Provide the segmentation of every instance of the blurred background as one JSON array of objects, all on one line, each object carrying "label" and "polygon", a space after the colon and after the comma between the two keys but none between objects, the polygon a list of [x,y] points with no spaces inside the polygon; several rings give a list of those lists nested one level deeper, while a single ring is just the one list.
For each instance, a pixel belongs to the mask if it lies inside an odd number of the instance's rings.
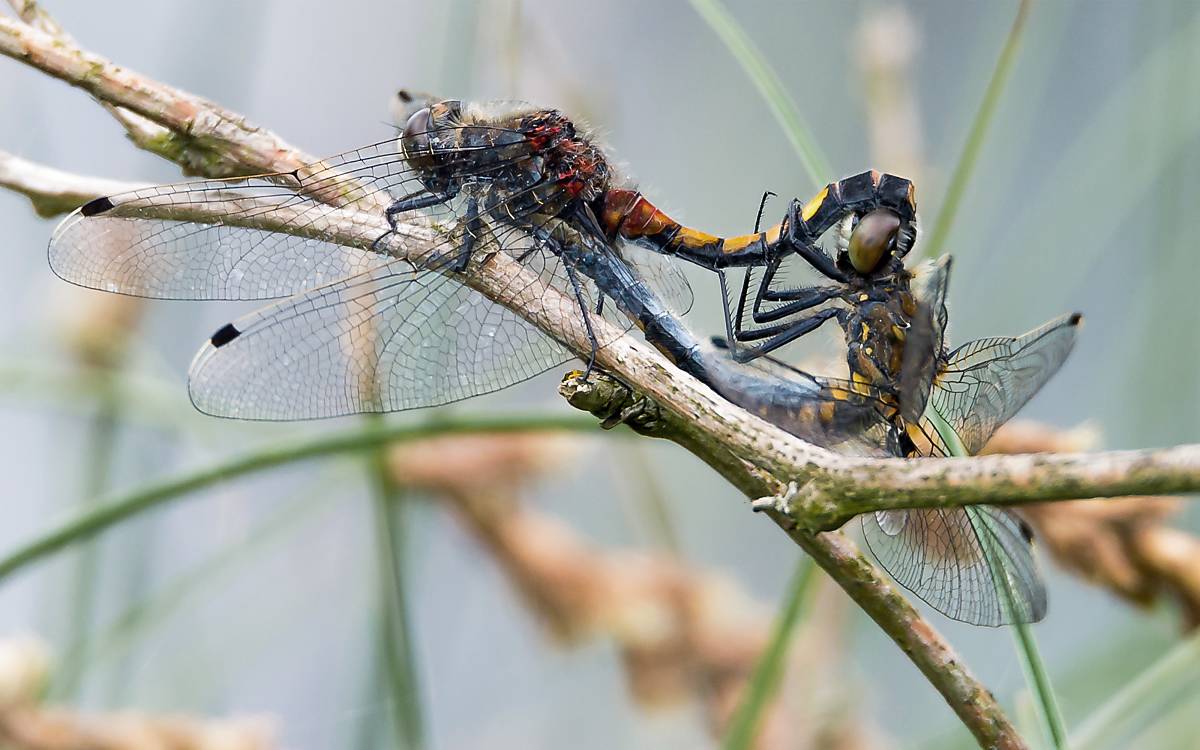
[{"label": "blurred background", "polygon": [[[706,747],[763,640],[800,552],[701,462],[673,445],[596,432],[400,446],[385,453],[297,463],[206,488],[22,571],[0,587],[0,636],[35,634],[53,655],[49,700],[77,708],[256,719],[229,731],[266,732],[265,748],[393,747],[418,720],[429,747]],[[1088,321],[1071,360],[1020,416],[1074,432],[1053,438],[1075,447],[1155,447],[1200,439],[1200,311],[1193,289],[1200,267],[1191,227],[1200,192],[1200,4],[1181,0],[1139,4],[1049,0],[1033,4],[1014,66],[944,248],[957,259],[950,291],[951,341],[1022,332],[1062,312],[1083,311]],[[389,136],[389,100],[400,86],[466,99],[521,99],[563,109],[594,127],[644,191],[678,220],[721,234],[749,231],[764,189],[779,193],[767,216],[817,192],[769,109],[727,49],[688,3],[416,2],[96,3],[63,0],[45,6],[84,48],[243,113],[311,153],[335,153]],[[24,196],[0,191],[0,337],[0,556],[95,503],[274,443],[360,425],[355,419],[306,424],[242,424],[199,416],[187,402],[186,367],[210,332],[248,308],[236,305],[129,301],[71,287],[50,274],[44,250],[55,221],[37,218]],[[732,13],[780,76],[838,176],[875,168],[913,177],[927,228],[933,222],[1018,5],[945,2],[738,2]],[[1050,596],[1049,616],[1035,630],[1069,725],[1076,725],[1179,642],[1197,614],[1182,582],[1159,585],[1122,545],[1128,529],[1170,524],[1189,545],[1200,516],[1187,505],[1085,531],[1061,551],[1067,570],[1042,555]],[[947,706],[900,651],[838,591],[822,582],[802,627],[782,696],[761,741],[783,747],[966,747],[972,743]],[[132,181],[177,181],[179,168],[129,145],[118,125],[85,95],[11,60],[0,60],[0,149],[68,171]],[[928,614],[1018,721],[1032,710],[1009,633],[962,625]],[[573,413],[554,390],[564,368],[508,391],[450,407],[452,414]],[[1136,735],[1142,747],[1193,747],[1200,688],[1194,681]],[[715,279],[688,269],[698,299],[688,322],[708,334],[722,328]],[[405,603],[414,669],[404,670],[397,586]],[[413,424],[439,419],[439,411],[388,416]],[[417,700],[393,695],[412,671]],[[1117,560],[1100,558],[1111,533]]]}]

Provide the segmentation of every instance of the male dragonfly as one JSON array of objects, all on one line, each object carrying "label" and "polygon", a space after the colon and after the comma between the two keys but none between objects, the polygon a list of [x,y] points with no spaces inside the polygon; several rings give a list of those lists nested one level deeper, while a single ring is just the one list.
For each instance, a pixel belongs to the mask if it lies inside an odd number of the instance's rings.
[{"label": "male dragonfly", "polygon": [[[363,147],[286,173],[162,186],[92,200],[68,217],[55,231],[48,250],[51,267],[63,279],[88,288],[161,299],[222,300],[284,299],[219,329],[194,358],[188,384],[194,405],[207,414],[245,419],[288,420],[407,409],[443,404],[506,387],[571,359],[569,351],[521,316],[465,284],[469,267],[502,253],[519,262],[543,284],[561,291],[576,309],[563,311],[594,352],[607,343],[592,319],[604,317],[608,331],[628,329],[625,283],[643,283],[667,304],[662,314],[682,314],[691,306],[692,292],[677,264],[634,247],[615,229],[639,203],[592,138],[561,112],[512,103],[475,104],[444,100],[412,112],[398,138]],[[400,224],[423,226],[433,238],[434,250],[419,264],[406,257],[408,238],[397,230]],[[349,242],[332,230],[334,221],[356,221],[363,211],[385,231]]]}]

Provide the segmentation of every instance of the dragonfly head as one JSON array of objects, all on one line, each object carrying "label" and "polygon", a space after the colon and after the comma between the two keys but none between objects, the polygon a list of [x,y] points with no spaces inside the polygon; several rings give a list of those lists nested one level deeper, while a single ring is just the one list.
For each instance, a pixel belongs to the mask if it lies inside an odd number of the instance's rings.
[{"label": "dragonfly head", "polygon": [[401,142],[404,153],[415,167],[428,169],[436,166],[436,135],[442,129],[458,121],[461,117],[462,103],[458,100],[446,100],[417,110],[409,118],[402,131]]},{"label": "dragonfly head", "polygon": [[861,274],[868,274],[874,271],[890,256],[902,257],[907,248],[902,248],[900,243],[902,223],[900,217],[889,209],[880,208],[872,211],[861,218],[851,231],[847,249],[847,256],[855,271]]}]

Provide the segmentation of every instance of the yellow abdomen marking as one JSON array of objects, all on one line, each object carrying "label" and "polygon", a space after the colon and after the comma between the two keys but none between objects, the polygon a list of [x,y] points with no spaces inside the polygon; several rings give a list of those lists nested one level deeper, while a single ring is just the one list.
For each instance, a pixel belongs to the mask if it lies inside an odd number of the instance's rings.
[{"label": "yellow abdomen marking", "polygon": [[801,214],[802,220],[807,221],[812,218],[819,209],[828,196],[829,188],[827,185],[813,198],[803,207]]}]

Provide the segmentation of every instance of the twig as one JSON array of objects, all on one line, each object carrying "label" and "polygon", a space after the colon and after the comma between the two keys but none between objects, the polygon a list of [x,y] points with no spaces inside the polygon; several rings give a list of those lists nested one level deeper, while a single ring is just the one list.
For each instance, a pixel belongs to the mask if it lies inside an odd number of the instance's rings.
[{"label": "twig", "polygon": [[[976,680],[949,644],[860,552],[849,538],[839,532],[809,533],[785,516],[769,508],[766,514],[821,566],[909,657],[944,698],[984,748],[1022,748],[1027,746],[988,690]],[[593,375],[590,380],[568,377],[559,388],[571,404],[605,418],[607,425],[621,421],[643,435],[671,439],[707,462],[748,497],[754,497],[778,483],[729,448],[738,439],[732,435],[724,442],[715,442],[698,426],[710,417],[701,413],[678,413],[634,392],[613,379]],[[762,445],[764,452],[779,450],[791,439],[781,433],[780,442]],[[682,385],[677,374],[676,385]]]},{"label": "twig", "polygon": [[93,198],[125,192],[147,186],[143,183],[134,183],[80,175],[59,170],[29,161],[0,150],[0,186],[28,197],[37,215],[47,218],[66,213]]},{"label": "twig", "polygon": [[14,750],[62,750],[66,748],[88,748],[92,750],[143,750],[151,747],[184,750],[262,750],[277,746],[271,721],[263,718],[244,718],[220,720],[203,720],[181,716],[154,716],[132,713],[88,715],[40,705],[39,700],[49,676],[49,650],[35,637],[0,639],[0,746]]}]

